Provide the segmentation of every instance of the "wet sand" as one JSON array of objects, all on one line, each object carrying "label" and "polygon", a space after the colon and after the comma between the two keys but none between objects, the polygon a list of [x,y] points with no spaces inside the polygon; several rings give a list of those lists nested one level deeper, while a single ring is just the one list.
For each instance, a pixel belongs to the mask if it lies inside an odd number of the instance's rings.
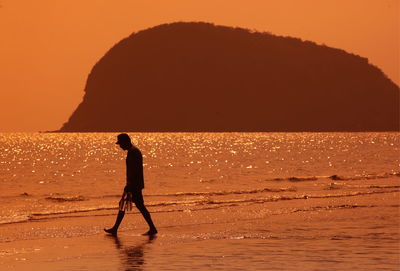
[{"label": "wet sand", "polygon": [[[231,204],[221,208],[154,213],[153,218],[160,232],[153,240],[139,234],[146,231],[145,222],[137,213],[128,214],[122,224],[118,238],[104,234],[102,228],[113,225],[115,210],[96,211],[90,216],[77,214],[21,223],[0,225],[0,235],[4,241],[0,245],[0,263],[3,270],[399,270],[399,189],[395,189],[383,189],[378,193],[334,197],[282,200],[274,202],[252,201],[247,204]],[[392,177],[386,183],[398,183],[398,177]],[[17,241],[7,242],[8,238]]]}]

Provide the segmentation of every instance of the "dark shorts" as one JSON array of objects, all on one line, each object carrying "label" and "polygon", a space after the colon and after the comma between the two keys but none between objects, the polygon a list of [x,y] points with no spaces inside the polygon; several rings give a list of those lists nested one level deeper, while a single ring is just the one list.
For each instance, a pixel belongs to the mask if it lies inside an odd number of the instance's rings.
[{"label": "dark shorts", "polygon": [[131,191],[132,195],[132,202],[136,204],[144,204],[143,196],[142,194],[142,190],[134,190],[136,191]]}]

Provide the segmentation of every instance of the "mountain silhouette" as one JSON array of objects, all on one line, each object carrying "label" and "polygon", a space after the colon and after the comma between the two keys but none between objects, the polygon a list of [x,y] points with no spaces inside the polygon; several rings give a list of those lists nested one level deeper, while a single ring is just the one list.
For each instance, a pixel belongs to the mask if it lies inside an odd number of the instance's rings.
[{"label": "mountain silhouette", "polygon": [[197,22],[162,24],[133,34],[114,45],[95,65],[88,76],[83,100],[59,131],[65,132],[136,131],[152,132],[177,131],[394,131],[399,131],[399,88],[378,68],[368,63],[368,59],[337,49],[291,37],[284,37],[242,29]]}]

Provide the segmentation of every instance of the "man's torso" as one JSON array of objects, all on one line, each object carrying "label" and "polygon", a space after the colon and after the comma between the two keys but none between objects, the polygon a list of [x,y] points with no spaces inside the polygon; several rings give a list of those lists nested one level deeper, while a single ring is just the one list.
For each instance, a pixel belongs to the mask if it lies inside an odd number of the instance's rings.
[{"label": "man's torso", "polygon": [[130,149],[129,149],[127,154],[126,161],[126,165],[127,187],[129,191],[138,190],[140,190],[144,188],[143,166],[142,155],[139,149],[134,146]]}]

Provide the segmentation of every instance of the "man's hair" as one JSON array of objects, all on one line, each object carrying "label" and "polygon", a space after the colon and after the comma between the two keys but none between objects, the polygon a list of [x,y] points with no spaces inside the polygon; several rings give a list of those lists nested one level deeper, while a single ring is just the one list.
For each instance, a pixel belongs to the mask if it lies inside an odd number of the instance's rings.
[{"label": "man's hair", "polygon": [[117,144],[122,142],[127,143],[133,144],[131,143],[131,139],[128,134],[124,133],[122,133],[118,135],[117,138],[118,139]]}]

